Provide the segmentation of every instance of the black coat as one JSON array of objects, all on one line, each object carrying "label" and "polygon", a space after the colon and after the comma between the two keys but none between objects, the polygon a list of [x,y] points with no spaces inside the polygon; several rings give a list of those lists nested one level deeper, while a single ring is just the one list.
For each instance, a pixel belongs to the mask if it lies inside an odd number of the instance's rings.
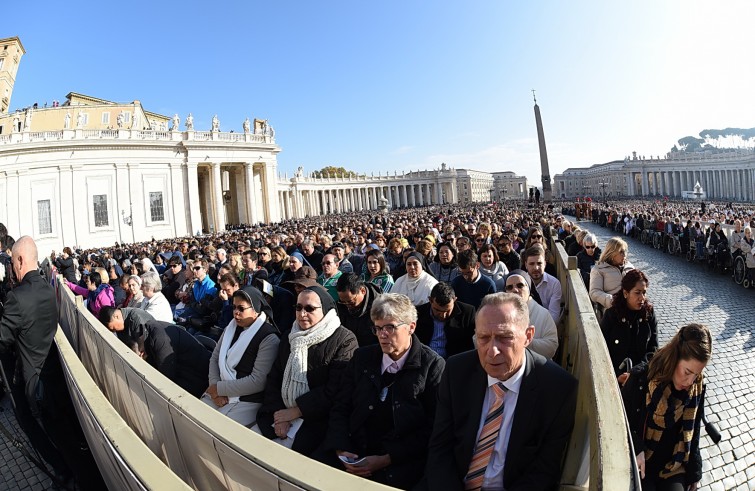
[{"label": "black coat", "polygon": [[[357,346],[356,338],[347,328],[339,327],[328,339],[309,348],[307,378],[310,390],[297,399],[297,405],[302,413],[303,423],[296,435],[292,449],[308,456],[321,444],[325,437],[332,403],[341,385],[343,373]],[[264,402],[257,415],[257,422],[262,434],[271,439],[277,438],[272,426],[275,412],[285,408],[281,393],[284,372],[291,350],[288,337],[284,336],[281,340],[278,356],[275,361],[266,381]]]},{"label": "black coat", "polygon": [[73,258],[69,256],[68,258],[63,258],[62,256],[58,256],[55,260],[55,265],[58,269],[59,273],[63,275],[66,280],[76,284],[76,270]]},{"label": "black coat", "polygon": [[[445,323],[446,347],[446,358],[462,352],[474,349],[472,338],[475,330],[475,308],[471,305],[456,300],[453,311]],[[434,321],[430,302],[417,307],[418,319],[415,333],[421,342],[426,345],[430,343],[434,330]]]},{"label": "black coat", "polygon": [[[437,391],[446,362],[414,335],[404,366],[396,375],[391,387],[393,430],[382,436],[380,444],[390,456],[392,463],[383,473],[387,485],[407,489],[417,483],[424,473],[426,451],[434,420]],[[358,348],[351,360],[343,377],[340,391],[331,411],[327,438],[323,446],[332,456],[338,450],[350,451],[360,456],[367,456],[367,449],[376,446],[368,441],[367,425],[380,396],[381,388],[381,368],[383,353],[379,345]]]},{"label": "black coat", "polygon": [[509,271],[521,268],[521,257],[513,248],[509,254],[503,254],[499,253],[499,258],[506,266]]},{"label": "black coat", "polygon": [[614,308],[609,308],[605,312],[601,322],[601,329],[607,345],[614,371],[617,376],[627,370],[619,370],[619,366],[625,358],[630,358],[634,366],[647,361],[658,348],[657,324],[654,312],[650,312],[646,319],[639,316],[639,312],[630,311],[625,315],[620,317]]},{"label": "black coat", "polygon": [[[510,491],[548,490],[557,488],[561,473],[561,462],[573,429],[577,395],[577,380],[552,361],[525,349],[525,368],[513,417],[504,468],[504,488]],[[487,375],[481,365],[476,350],[454,356],[449,359],[439,387],[434,428],[429,445],[426,471],[428,490],[464,490],[463,480],[469,469],[480,424],[483,403],[488,384]]]},{"label": "black coat", "polygon": [[377,344],[378,340],[371,330],[373,323],[370,316],[370,313],[374,300],[383,292],[378,286],[371,283],[366,283],[365,285],[367,292],[362,306],[353,313],[349,312],[348,308],[342,304],[337,304],[338,315],[341,320],[343,326],[350,330],[356,337],[359,347],[367,346],[371,344]]},{"label": "black coat", "polygon": [[[621,392],[636,455],[645,450],[644,437],[644,431],[647,414],[646,397],[648,389],[647,372],[647,363],[641,363],[633,368]],[[705,386],[703,386],[703,393],[697,409],[688,463],[685,467],[685,478],[687,486],[702,479],[702,461],[699,448],[700,427],[704,412]]]},{"label": "black coat", "polygon": [[182,328],[170,323],[153,320],[146,323],[145,332],[144,351],[146,355],[146,361],[175,383],[196,397],[200,397],[207,388],[209,384],[208,380],[210,353],[194,336]]},{"label": "black coat", "polygon": [[[7,293],[2,320],[0,324],[0,354],[7,354],[15,344],[17,360],[16,376],[22,377],[25,393],[33,411],[36,411],[37,385],[40,380],[44,383],[47,376],[46,369],[58,371],[54,367],[59,366],[56,349],[51,349],[57,326],[57,304],[54,290],[37,271],[33,270],[27,273],[16,287]],[[59,373],[49,373],[50,379],[59,378]],[[55,359],[48,363],[48,356]]]}]

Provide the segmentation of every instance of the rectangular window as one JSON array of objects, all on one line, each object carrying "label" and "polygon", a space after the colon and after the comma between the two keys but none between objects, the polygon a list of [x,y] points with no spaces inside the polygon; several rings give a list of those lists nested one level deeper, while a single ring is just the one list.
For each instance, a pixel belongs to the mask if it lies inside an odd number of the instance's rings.
[{"label": "rectangular window", "polygon": [[165,220],[164,215],[163,196],[163,192],[150,192],[149,195],[150,200],[150,204],[151,222],[161,222]]},{"label": "rectangular window", "polygon": [[50,200],[37,200],[38,212],[38,216],[39,234],[41,235],[52,234],[52,227],[51,204]]},{"label": "rectangular window", "polygon": [[131,120],[131,112],[129,111],[124,111],[124,115],[123,120],[124,118],[124,123],[129,123]]},{"label": "rectangular window", "polygon": [[94,219],[95,223],[95,227],[105,227],[109,226],[108,205],[107,199],[107,195],[93,195]]},{"label": "rectangular window", "polygon": [[102,115],[102,124],[108,125],[110,122],[110,112],[103,112]]},{"label": "rectangular window", "polygon": [[88,113],[81,113],[82,119],[82,126],[87,126],[88,124]]}]

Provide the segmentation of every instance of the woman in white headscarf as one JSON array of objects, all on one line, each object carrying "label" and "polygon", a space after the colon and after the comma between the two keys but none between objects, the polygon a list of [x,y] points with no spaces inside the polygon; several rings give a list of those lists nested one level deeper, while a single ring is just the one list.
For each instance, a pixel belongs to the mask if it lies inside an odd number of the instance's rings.
[{"label": "woman in white headscarf", "polygon": [[325,439],[330,411],[335,396],[340,387],[341,376],[358,345],[353,333],[341,325],[334,302],[327,290],[318,285],[304,289],[298,296],[296,306],[296,318],[289,335],[281,340],[278,356],[269,375],[265,388],[264,402],[257,415],[258,431],[265,436],[309,457]]},{"label": "woman in white headscarf", "polygon": [[398,278],[390,292],[405,295],[411,299],[413,305],[418,306],[429,302],[430,293],[432,289],[439,281],[430,273],[424,256],[417,252],[413,252],[406,258],[406,274]]}]

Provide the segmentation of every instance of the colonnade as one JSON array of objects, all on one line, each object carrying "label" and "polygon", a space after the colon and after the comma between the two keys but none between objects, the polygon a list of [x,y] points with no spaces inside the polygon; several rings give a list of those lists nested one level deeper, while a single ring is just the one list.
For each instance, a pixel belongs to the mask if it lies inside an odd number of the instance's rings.
[{"label": "colonnade", "polygon": [[352,212],[378,209],[381,199],[386,198],[388,207],[395,208],[434,205],[451,202],[457,198],[453,182],[409,184],[394,184],[362,182],[354,182],[348,187],[332,187],[333,183],[316,183],[309,182],[300,184],[295,181],[282,190],[279,182],[278,201],[282,219],[303,218],[309,216],[317,216],[337,213]]},{"label": "colonnade", "polygon": [[[641,190],[643,196],[653,195],[664,196],[682,196],[683,191],[693,191],[695,185],[698,181],[708,198],[723,199],[729,199],[739,201],[755,201],[755,169],[742,169],[723,169],[719,170],[711,169],[660,171],[650,171],[644,170],[641,174]],[[630,194],[637,195],[639,190],[635,188],[635,173],[630,179]]]}]

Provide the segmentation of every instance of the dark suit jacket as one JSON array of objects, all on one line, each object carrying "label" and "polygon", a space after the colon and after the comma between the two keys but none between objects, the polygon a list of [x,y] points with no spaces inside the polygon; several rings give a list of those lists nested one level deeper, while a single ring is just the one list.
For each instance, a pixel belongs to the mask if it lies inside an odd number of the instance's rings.
[{"label": "dark suit jacket", "polygon": [[[562,458],[573,428],[577,393],[577,380],[553,362],[526,349],[526,366],[513,419],[504,471],[504,487],[509,491],[555,489],[560,478]],[[487,376],[481,365],[476,350],[457,355],[447,360],[445,372],[440,384],[434,429],[430,442],[426,473],[428,486],[432,490],[464,490],[463,479],[467,473],[474,449],[487,385]]]},{"label": "dark suit jacket", "polygon": [[[457,300],[451,315],[445,322],[446,348],[446,358],[450,357],[456,354],[473,349],[474,347],[472,340],[475,328],[475,307]],[[431,306],[430,302],[417,307],[418,319],[415,333],[422,343],[429,346],[434,330],[434,319],[432,315]]]}]

